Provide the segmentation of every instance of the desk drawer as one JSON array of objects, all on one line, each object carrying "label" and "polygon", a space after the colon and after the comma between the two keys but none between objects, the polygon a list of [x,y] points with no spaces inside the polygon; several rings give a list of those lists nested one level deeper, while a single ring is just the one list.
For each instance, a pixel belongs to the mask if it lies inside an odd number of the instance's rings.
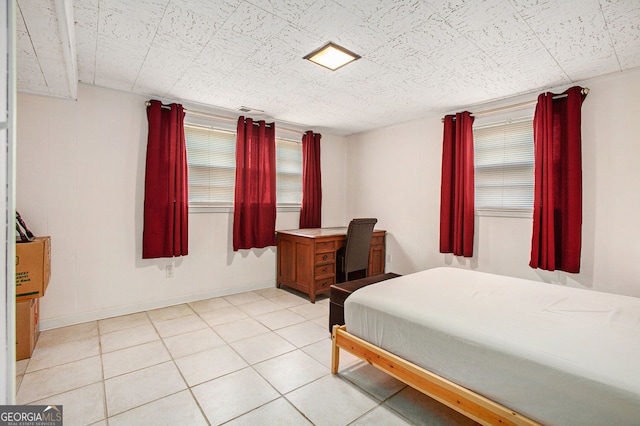
[{"label": "desk drawer", "polygon": [[318,265],[315,268],[315,276],[318,277],[326,275],[331,275],[335,274],[335,263],[326,263],[328,264]]},{"label": "desk drawer", "polygon": [[384,245],[385,241],[385,237],[383,236],[373,236],[371,240],[371,245]]},{"label": "desk drawer", "polygon": [[316,253],[328,252],[329,251],[334,251],[336,246],[336,241],[332,240],[328,241],[324,241],[316,242],[315,246],[316,248]]},{"label": "desk drawer", "polygon": [[329,276],[331,277],[320,278],[322,279],[317,279],[315,283],[315,291],[318,292],[329,291],[331,287],[331,285],[335,284],[335,276]]},{"label": "desk drawer", "polygon": [[335,252],[327,252],[325,253],[317,253],[315,256],[315,263],[318,264],[325,262],[334,262],[335,258]]}]

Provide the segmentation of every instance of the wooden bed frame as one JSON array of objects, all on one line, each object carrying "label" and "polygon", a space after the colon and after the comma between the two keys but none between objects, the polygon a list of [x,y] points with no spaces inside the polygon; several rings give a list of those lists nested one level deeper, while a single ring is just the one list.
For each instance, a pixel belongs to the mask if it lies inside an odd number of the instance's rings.
[{"label": "wooden bed frame", "polygon": [[331,370],[332,374],[338,374],[339,358],[339,350],[343,349],[421,392],[472,419],[484,425],[538,425],[540,424],[474,392],[422,368],[391,353],[348,333],[345,326],[335,325],[332,331],[332,359]]}]

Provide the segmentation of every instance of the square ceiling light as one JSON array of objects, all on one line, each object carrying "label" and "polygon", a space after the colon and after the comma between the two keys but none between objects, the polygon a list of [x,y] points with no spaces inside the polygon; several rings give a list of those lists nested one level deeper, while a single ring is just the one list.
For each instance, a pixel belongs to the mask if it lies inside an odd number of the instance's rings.
[{"label": "square ceiling light", "polygon": [[360,56],[344,48],[333,43],[329,42],[324,46],[317,50],[307,55],[303,58],[311,61],[317,64],[334,71],[347,64],[360,58]]}]

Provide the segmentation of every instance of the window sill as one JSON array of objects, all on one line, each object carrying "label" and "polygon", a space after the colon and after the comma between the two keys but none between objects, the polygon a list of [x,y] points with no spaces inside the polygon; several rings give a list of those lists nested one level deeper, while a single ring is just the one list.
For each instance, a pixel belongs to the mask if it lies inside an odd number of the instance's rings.
[{"label": "window sill", "polygon": [[[189,214],[212,213],[233,213],[233,206],[225,205],[189,205]],[[301,206],[299,205],[277,205],[277,212],[300,212]]]},{"label": "window sill", "polygon": [[189,205],[189,214],[196,213],[233,213],[233,207],[224,205],[220,206],[212,205]]},{"label": "window sill", "polygon": [[490,217],[502,217],[525,218],[532,219],[533,215],[533,209],[475,209],[475,216]]}]

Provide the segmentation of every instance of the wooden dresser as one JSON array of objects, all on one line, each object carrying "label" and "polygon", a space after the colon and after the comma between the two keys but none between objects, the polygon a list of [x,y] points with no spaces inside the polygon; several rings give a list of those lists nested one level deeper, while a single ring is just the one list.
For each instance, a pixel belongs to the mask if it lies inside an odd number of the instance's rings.
[{"label": "wooden dresser", "polygon": [[[336,251],[343,246],[346,237],[347,227],[337,227],[335,228],[318,228],[277,231],[277,287],[287,286],[308,294],[311,302],[315,304],[316,294],[329,293],[331,285],[336,284]],[[368,276],[383,274],[385,269],[385,246],[386,230],[374,230],[371,241],[369,264],[367,272]]]}]

